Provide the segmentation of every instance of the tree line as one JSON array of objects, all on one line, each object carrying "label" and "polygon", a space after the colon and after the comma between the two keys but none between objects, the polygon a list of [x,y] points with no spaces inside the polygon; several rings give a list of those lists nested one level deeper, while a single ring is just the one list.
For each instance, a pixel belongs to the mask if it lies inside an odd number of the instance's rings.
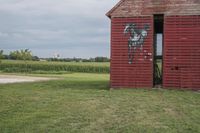
[{"label": "tree line", "polygon": [[6,59],[10,60],[8,59],[13,60],[31,60],[35,61],[33,60],[38,61],[39,59],[39,57],[35,56],[33,56],[31,51],[28,49],[23,49],[25,50],[22,49],[20,50],[11,51],[8,55],[3,53],[5,52],[2,50],[0,50],[0,59]]},{"label": "tree line", "polygon": [[109,62],[110,60],[109,58],[105,57],[98,57],[86,59],[82,58],[75,58],[77,57],[71,58],[40,58],[36,56],[35,57],[29,49],[22,49],[20,50],[11,51],[8,55],[4,54],[4,51],[2,50],[0,50],[0,59],[15,60],[24,60],[37,61],[42,60],[47,61],[51,61],[68,62]]},{"label": "tree line", "polygon": [[110,62],[110,59],[106,57],[98,57],[86,59],[82,58],[78,58],[74,57],[75,58],[44,58],[44,60],[51,61],[66,62]]}]

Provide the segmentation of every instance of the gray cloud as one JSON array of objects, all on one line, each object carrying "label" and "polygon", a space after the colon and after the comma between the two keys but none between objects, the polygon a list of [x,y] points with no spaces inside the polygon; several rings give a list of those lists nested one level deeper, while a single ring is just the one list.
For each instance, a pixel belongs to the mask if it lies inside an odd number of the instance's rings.
[{"label": "gray cloud", "polygon": [[81,57],[104,56],[109,56],[109,34],[110,30],[109,25],[110,23],[108,18],[106,18],[105,13],[119,0],[113,0],[109,1],[105,0],[80,0],[76,1],[72,0],[36,0],[32,1],[28,0],[0,0],[0,48],[8,51],[16,49],[28,48],[32,50],[37,55],[45,57],[52,56],[53,54],[52,52],[58,51],[64,57],[72,57],[76,56]]}]

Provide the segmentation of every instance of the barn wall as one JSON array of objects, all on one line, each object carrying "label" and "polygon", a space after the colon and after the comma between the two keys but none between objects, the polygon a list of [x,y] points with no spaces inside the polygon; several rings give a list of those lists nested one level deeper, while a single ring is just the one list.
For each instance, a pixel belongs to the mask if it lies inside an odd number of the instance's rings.
[{"label": "barn wall", "polygon": [[164,29],[164,67],[163,86],[166,88],[177,88],[192,89],[199,90],[200,88],[200,36],[199,38],[200,32],[200,17],[199,15],[197,16],[165,16]]},{"label": "barn wall", "polygon": [[[152,61],[153,55],[151,55],[153,52],[153,18],[154,17],[150,16],[149,17],[145,17],[123,18],[112,18],[111,21],[111,74],[110,79],[112,88],[152,88],[153,86],[153,63]],[[144,24],[149,24],[150,26],[150,30],[148,31],[148,35],[144,43],[144,47],[142,53],[138,48],[135,54],[135,57],[132,64],[128,64],[128,40],[130,36],[126,36],[123,34],[125,26],[128,23],[135,23],[140,29],[144,28]],[[146,59],[143,58],[146,56]]]}]

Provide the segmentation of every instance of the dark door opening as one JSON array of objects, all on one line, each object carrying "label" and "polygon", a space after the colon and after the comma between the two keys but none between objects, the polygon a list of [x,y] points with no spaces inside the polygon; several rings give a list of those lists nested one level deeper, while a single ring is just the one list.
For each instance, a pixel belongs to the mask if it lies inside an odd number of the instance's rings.
[{"label": "dark door opening", "polygon": [[153,80],[154,86],[155,87],[161,87],[162,85],[162,80],[163,66],[162,68],[163,62],[163,42],[164,34],[163,36],[164,22],[164,15],[162,14],[157,14],[159,15],[154,15],[154,46],[153,44],[154,50],[154,71],[153,69],[154,73],[153,76],[154,82]]}]

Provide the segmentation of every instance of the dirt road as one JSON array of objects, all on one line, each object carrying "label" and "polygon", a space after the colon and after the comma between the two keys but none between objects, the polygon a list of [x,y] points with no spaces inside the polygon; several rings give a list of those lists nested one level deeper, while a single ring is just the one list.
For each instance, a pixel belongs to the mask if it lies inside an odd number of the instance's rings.
[{"label": "dirt road", "polygon": [[52,80],[56,78],[51,78],[41,77],[37,77],[23,76],[8,75],[0,75],[0,84],[15,83],[26,82],[30,82],[43,81]]}]

